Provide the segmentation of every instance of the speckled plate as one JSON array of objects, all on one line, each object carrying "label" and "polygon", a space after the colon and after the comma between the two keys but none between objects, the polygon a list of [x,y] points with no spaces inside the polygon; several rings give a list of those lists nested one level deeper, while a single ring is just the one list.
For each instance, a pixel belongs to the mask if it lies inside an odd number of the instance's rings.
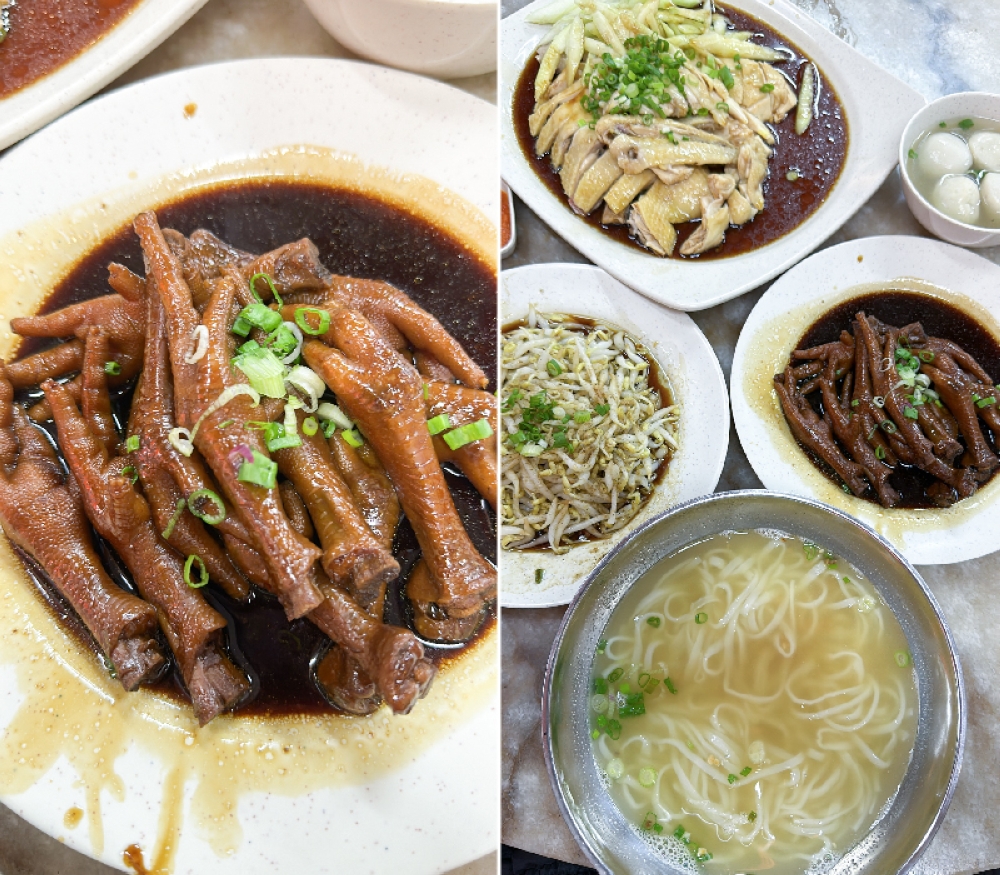
[{"label": "speckled plate", "polygon": [[[591,318],[597,322],[621,328],[646,347],[661,368],[681,409],[678,440],[680,447],[642,509],[627,526],[606,539],[584,543],[559,556],[549,551],[501,551],[502,607],[540,607],[568,604],[598,562],[637,526],[674,505],[714,491],[722,471],[729,440],[729,413],[724,376],[712,347],[694,321],[684,313],[664,308],[644,299],[599,268],[584,265],[550,264],[525,266],[501,273],[501,312],[504,326],[526,317],[531,303],[540,313],[564,313]],[[536,571],[542,569],[542,582],[536,584]]]},{"label": "speckled plate", "polygon": [[891,236],[848,241],[817,253],[792,269],[772,285],[750,314],[737,343],[731,377],[732,408],[739,439],[754,470],[768,489],[811,497],[850,513],[882,534],[914,564],[945,564],[973,559],[1000,550],[995,528],[1000,510],[1000,479],[996,477],[972,496],[947,509],[887,509],[848,494],[822,474],[807,458],[788,429],[772,384],[773,375],[783,370],[795,345],[812,323],[836,304],[861,294],[889,287],[927,294],[955,305],[971,315],[1000,341],[1000,267],[966,250],[926,238]]},{"label": "speckled plate", "polygon": [[[128,846],[141,848],[147,870],[165,874],[264,875],[279,872],[435,875],[490,853],[499,843],[499,698],[495,631],[440,673],[428,696],[405,718],[381,711],[369,718],[220,718],[200,730],[186,708],[147,692],[125,694],[65,632],[33,594],[5,539],[0,537],[0,799],[21,816],[64,843],[119,869]],[[0,163],[3,190],[0,232],[0,356],[11,350],[10,317],[33,310],[49,288],[98,240],[139,211],[222,181],[248,178],[303,179],[350,187],[403,203],[424,203],[437,221],[495,266],[498,201],[495,107],[451,87],[405,73],[349,61],[274,59],[229,63],[181,71],[117,91],[77,109],[10,151]]]},{"label": "speckled plate", "polygon": [[[705,261],[661,258],[619,243],[581,220],[539,180],[521,152],[513,124],[512,97],[517,80],[547,28],[529,23],[526,18],[551,0],[537,0],[501,21],[501,129],[503,176],[518,195],[560,236],[597,264],[630,287],[665,305],[688,311],[704,309],[740,295],[774,277],[813,251],[848,219],[877,189],[896,164],[896,145],[906,121],[926,102],[919,93],[889,74],[785,0],[739,0],[728,5],[752,15],[795,43],[818,66],[833,84],[844,107],[851,139],[842,176],[820,209],[792,231],[769,244],[742,255]],[[872,94],[878,94],[878,111],[872,112]]]},{"label": "speckled plate", "polygon": [[91,96],[140,60],[173,33],[199,9],[205,4],[206,0],[143,0],[121,22],[92,45],[60,68],[0,101],[0,149],[16,142]]}]

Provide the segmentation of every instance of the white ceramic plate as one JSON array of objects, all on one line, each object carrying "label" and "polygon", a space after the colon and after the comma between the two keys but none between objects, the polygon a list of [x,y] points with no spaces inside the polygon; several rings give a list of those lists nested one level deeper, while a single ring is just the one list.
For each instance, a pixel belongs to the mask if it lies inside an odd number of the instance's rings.
[{"label": "white ceramic plate", "polygon": [[[541,313],[564,313],[591,318],[599,322],[621,328],[644,345],[660,366],[682,411],[679,423],[679,449],[645,505],[629,525],[604,540],[582,544],[559,556],[547,551],[501,551],[502,607],[540,607],[568,604],[588,574],[605,555],[641,523],[676,504],[714,491],[721,475],[729,440],[729,413],[724,376],[714,350],[692,319],[685,314],[658,306],[637,295],[601,269],[586,265],[551,264],[525,266],[501,273],[501,308],[503,325],[525,318],[531,303]],[[535,584],[536,569],[543,569],[542,584]]]},{"label": "white ceramic plate", "polygon": [[[895,165],[898,135],[908,120],[926,101],[920,94],[890,75],[785,0],[739,0],[730,5],[757,18],[788,39],[816,63],[833,84],[844,107],[849,129],[849,149],[841,177],[820,209],[790,233],[765,246],[742,255],[708,261],[664,259],[618,243],[582,221],[539,180],[521,152],[513,125],[512,96],[517,80],[547,28],[527,23],[527,16],[550,1],[537,0],[504,20],[501,25],[501,128],[503,175],[517,194],[568,243],[630,287],[668,306],[690,311],[703,309],[730,299],[773,278],[814,250],[846,221],[877,189]],[[878,94],[877,111],[872,111],[872,94]]]},{"label": "white ceramic plate", "polygon": [[925,293],[943,299],[971,314],[1000,341],[1000,267],[963,249],[926,238],[889,236],[854,240],[826,249],[808,258],[776,281],[753,309],[738,339],[731,376],[732,409],[739,439],[754,470],[768,489],[811,497],[851,513],[887,538],[914,564],[942,564],[969,560],[1000,549],[995,530],[1000,508],[1000,479],[995,478],[971,497],[948,509],[907,510],[887,509],[845,493],[814,467],[798,446],[786,424],[772,382],[773,375],[783,370],[795,345],[814,321],[836,304],[861,294],[889,286]]},{"label": "white ceramic plate", "polygon": [[137,62],[168,37],[205,4],[206,0],[144,0],[109,32],[62,67],[0,101],[0,150],[26,136],[95,93]]},{"label": "white ceramic plate", "polygon": [[[27,610],[37,601],[17,572],[5,543],[0,548],[0,774],[2,801],[35,825],[75,848],[120,869],[123,849],[138,843],[151,870],[176,873],[379,873],[395,871],[424,875],[443,872],[493,851],[498,845],[499,706],[495,632],[438,679],[430,694],[408,717],[340,721],[339,737],[318,735],[314,719],[261,724],[222,717],[200,731],[187,715],[145,693],[125,694],[97,670],[94,659],[75,657],[59,627]],[[257,176],[314,178],[387,193],[422,193],[444,223],[495,263],[498,180],[495,107],[445,85],[393,70],[347,61],[274,59],[231,63],[183,71],[140,83],[86,104],[19,145],[0,162],[4,204],[0,214],[0,346],[10,347],[9,317],[36,307],[39,298],[107,229],[125,223],[134,212],[220,180]],[[61,717],[64,727],[39,727],[47,711],[34,700],[41,680],[29,680],[48,659],[78,706]],[[230,786],[257,773],[268,780],[234,796],[231,810],[217,808]],[[71,735],[61,756],[48,759],[39,751],[67,730]],[[84,810],[87,819],[76,829],[63,818],[72,807]],[[395,750],[394,767],[384,768],[375,748]],[[332,765],[339,761],[354,777],[341,780]],[[223,797],[204,792],[207,780],[218,783]],[[85,775],[74,765],[83,758],[91,764]],[[97,806],[104,826],[90,815]]]}]

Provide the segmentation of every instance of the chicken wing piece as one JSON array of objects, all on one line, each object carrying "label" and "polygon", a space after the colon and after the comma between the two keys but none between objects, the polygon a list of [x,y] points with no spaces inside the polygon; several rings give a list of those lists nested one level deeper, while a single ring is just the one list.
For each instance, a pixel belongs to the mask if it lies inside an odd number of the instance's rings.
[{"label": "chicken wing piece", "polygon": [[[42,385],[51,406],[66,461],[80,488],[86,513],[100,534],[110,542],[129,569],[142,596],[157,608],[160,626],[172,649],[201,726],[240,700],[250,690],[246,677],[233,665],[221,647],[221,632],[227,621],[207,604],[199,592],[185,583],[184,561],[159,537],[146,501],[123,471],[129,459],[109,455],[105,439],[97,434],[96,419],[84,419],[67,390],[51,380]],[[84,392],[100,390],[89,380]]]},{"label": "chicken wing piece", "polygon": [[[225,519],[216,525],[222,532],[249,540],[250,536],[235,517],[197,456],[185,457],[169,442],[169,433],[175,424],[172,386],[166,336],[166,318],[159,296],[153,292],[146,301],[146,341],[142,372],[131,405],[128,427],[129,436],[138,440],[138,447],[130,455],[150,506],[158,531],[167,532],[166,541],[184,555],[200,555],[211,578],[236,600],[246,600],[250,587],[227,553],[186,505],[188,497],[209,491],[221,501]],[[260,559],[252,547],[247,547],[257,558],[250,564],[260,566]],[[217,507],[203,509],[210,514],[217,513]]]},{"label": "chicken wing piece", "polygon": [[9,539],[37,561],[82,620],[109,661],[127,691],[158,676],[167,662],[156,639],[157,617],[154,607],[116,586],[104,570],[92,544],[89,526],[81,505],[79,490],[73,478],[65,475],[51,446],[13,401],[13,390],[0,364],[0,502],[0,521]]},{"label": "chicken wing piece", "polygon": [[[315,565],[321,551],[291,528],[276,488],[268,488],[239,480],[240,462],[233,459],[247,449],[264,458],[269,458],[261,433],[243,428],[243,423],[253,419],[253,400],[240,394],[221,407],[209,412],[224,390],[238,383],[229,365],[234,345],[230,330],[238,287],[244,280],[229,268],[206,307],[203,322],[195,309],[179,263],[167,245],[153,213],[142,213],[134,220],[148,264],[147,273],[166,310],[170,359],[174,380],[175,410],[180,424],[193,432],[193,442],[208,464],[251,535],[253,545],[260,554],[290,620],[302,616],[323,602],[314,581]],[[195,329],[203,323],[209,335],[206,355],[195,364],[188,361]]]},{"label": "chicken wing piece", "polygon": [[379,541],[368,527],[347,486],[337,470],[327,440],[320,431],[308,436],[300,429],[305,414],[300,410],[298,414],[301,442],[299,446],[275,451],[274,457],[282,474],[291,481],[308,509],[323,548],[322,565],[332,581],[344,586],[366,610],[384,593],[385,585],[399,575],[400,569],[390,550]]},{"label": "chicken wing piece", "polygon": [[432,595],[426,591],[415,601],[418,632],[434,634],[434,620],[429,614],[456,619],[481,613],[487,601],[496,595],[496,571],[474,548],[456,512],[426,426],[422,381],[415,371],[393,351],[360,313],[341,309],[332,314],[329,334],[339,348],[333,349],[318,341],[309,341],[302,350],[308,364],[323,377],[349,415],[358,424],[385,465],[429,566]]},{"label": "chicken wing piece", "polygon": [[453,384],[431,382],[426,385],[425,393],[427,405],[426,416],[429,420],[441,414],[448,414],[450,427],[458,427],[486,419],[489,423],[494,435],[451,450],[440,434],[432,438],[436,454],[441,462],[454,462],[480,493],[496,509],[498,496],[498,471],[496,434],[498,430],[497,398],[490,393]]},{"label": "chicken wing piece", "polygon": [[296,309],[304,303],[331,310],[346,308],[360,312],[397,351],[406,347],[399,342],[400,335],[416,350],[430,353],[466,385],[475,388],[484,388],[488,382],[486,375],[468,355],[457,340],[448,333],[438,320],[393,285],[379,281],[338,276],[334,275],[323,291],[289,295],[289,304],[283,310],[283,317],[293,322]]}]

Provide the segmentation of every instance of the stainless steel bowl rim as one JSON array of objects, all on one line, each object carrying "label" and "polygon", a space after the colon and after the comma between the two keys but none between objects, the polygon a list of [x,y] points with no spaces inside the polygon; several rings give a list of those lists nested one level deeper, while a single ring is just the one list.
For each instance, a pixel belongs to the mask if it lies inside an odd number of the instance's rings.
[{"label": "stainless steel bowl rim", "polygon": [[938,602],[915,567],[888,541],[865,523],[832,506],[801,496],[758,489],[717,492],[684,502],[647,521],[599,562],[587,577],[565,612],[548,657],[542,688],[541,715],[542,744],[547,773],[561,814],[578,844],[599,872],[614,875],[597,856],[571,815],[556,775],[550,731],[550,708],[554,667],[570,622],[580,602],[603,571],[618,555],[647,530],[695,506],[719,501],[739,499],[753,500],[765,496],[804,505],[829,513],[874,539],[913,576],[943,632],[956,679],[957,709],[956,748],[950,775],[939,809],[922,838],[896,875],[904,875],[916,863],[938,831],[952,800],[960,773],[963,759],[967,724],[967,697],[963,675],[954,638]]}]

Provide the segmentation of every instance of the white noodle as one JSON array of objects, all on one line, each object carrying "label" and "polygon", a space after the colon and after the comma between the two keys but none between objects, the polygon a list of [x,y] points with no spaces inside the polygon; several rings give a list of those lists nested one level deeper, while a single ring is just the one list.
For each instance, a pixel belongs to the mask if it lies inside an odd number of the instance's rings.
[{"label": "white noodle", "polygon": [[[898,623],[867,581],[843,562],[805,550],[801,541],[773,534],[749,533],[714,537],[663,562],[636,585],[611,620],[595,670],[603,678],[619,667],[623,675],[611,687],[606,719],[618,719],[622,734],[617,741],[602,732],[593,749],[601,767],[617,757],[623,774],[608,787],[625,816],[637,825],[652,812],[667,837],[680,825],[691,833],[692,845],[709,849],[721,871],[771,870],[776,875],[827,871],[870,827],[898,787],[913,745],[916,695],[913,669],[896,664],[895,653],[907,644]],[[634,695],[645,673],[661,680],[645,697],[645,715],[621,717],[623,682]],[[644,767],[657,775],[652,787],[643,787],[637,778]],[[677,694],[664,688],[668,670]]]}]

